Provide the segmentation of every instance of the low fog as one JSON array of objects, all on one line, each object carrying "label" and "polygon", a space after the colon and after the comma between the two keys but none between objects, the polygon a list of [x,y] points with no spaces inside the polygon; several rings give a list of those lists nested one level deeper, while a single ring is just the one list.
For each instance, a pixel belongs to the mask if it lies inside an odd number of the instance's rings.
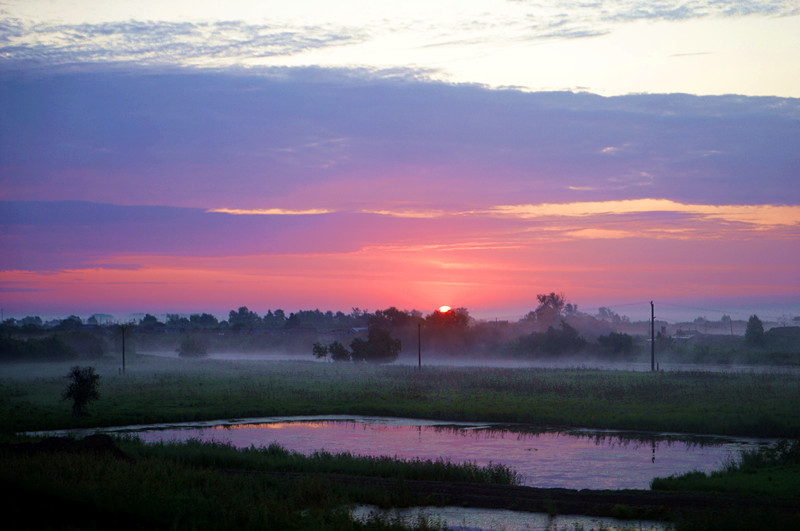
[{"label": "low fog", "polygon": [[[52,362],[92,361],[101,373],[122,373],[123,350],[129,366],[137,356],[188,361],[181,364],[182,370],[191,368],[191,361],[202,358],[220,361],[300,361],[322,363],[370,362],[408,366],[435,365],[494,367],[595,368],[600,369],[651,370],[651,354],[658,370],[745,370],[800,367],[800,317],[784,316],[778,321],[761,320],[756,314],[745,320],[724,315],[716,321],[701,316],[691,321],[672,323],[656,319],[652,324],[654,347],[651,351],[651,320],[635,321],[604,306],[592,314],[582,311],[561,293],[539,294],[537,306],[517,321],[473,319],[467,308],[444,308],[428,314],[391,307],[373,312],[354,308],[350,313],[310,310],[288,313],[280,309],[260,315],[244,306],[231,311],[223,321],[208,313],[156,316],[147,313],[122,324],[109,314],[95,314],[86,319],[76,316],[46,321],[36,316],[5,319],[0,327],[0,357],[4,376],[13,377],[28,373],[47,376]],[[62,363],[53,373],[63,372]]]}]

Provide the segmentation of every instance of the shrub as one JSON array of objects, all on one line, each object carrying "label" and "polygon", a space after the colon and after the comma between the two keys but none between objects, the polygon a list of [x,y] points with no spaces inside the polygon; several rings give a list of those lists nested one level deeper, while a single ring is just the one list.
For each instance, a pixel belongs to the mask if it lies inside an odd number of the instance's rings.
[{"label": "shrub", "polygon": [[63,395],[62,400],[72,399],[73,403],[73,415],[77,418],[82,416],[86,413],[85,408],[88,402],[99,398],[99,393],[98,388],[100,376],[95,373],[94,367],[84,367],[74,366],[67,376],[71,381]]}]

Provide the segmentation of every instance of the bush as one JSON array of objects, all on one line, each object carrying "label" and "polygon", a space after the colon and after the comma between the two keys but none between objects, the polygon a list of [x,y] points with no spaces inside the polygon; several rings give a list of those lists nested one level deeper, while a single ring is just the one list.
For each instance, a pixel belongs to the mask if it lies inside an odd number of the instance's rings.
[{"label": "bush", "polygon": [[98,385],[100,376],[95,373],[94,367],[84,367],[74,366],[66,377],[72,380],[63,395],[62,400],[72,399],[73,403],[73,415],[77,418],[82,416],[86,413],[85,408],[89,401],[99,399]]}]

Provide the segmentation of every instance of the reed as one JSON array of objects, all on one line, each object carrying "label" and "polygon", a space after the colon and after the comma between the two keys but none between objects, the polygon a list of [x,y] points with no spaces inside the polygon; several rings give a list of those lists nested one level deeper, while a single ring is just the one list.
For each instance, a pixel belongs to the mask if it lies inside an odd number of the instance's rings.
[{"label": "reed", "polygon": [[144,443],[137,439],[122,439],[119,444],[127,454],[141,458],[157,457],[178,463],[211,468],[275,472],[313,473],[322,474],[329,473],[414,480],[445,481],[512,485],[521,484],[521,479],[513,469],[499,464],[480,466],[470,462],[455,463],[445,459],[403,459],[388,457],[357,456],[346,452],[335,454],[319,450],[308,456],[288,450],[275,443],[265,447],[252,447],[245,449],[238,449],[226,444],[199,441],[194,439],[181,443],[174,442]]},{"label": "reed", "polygon": [[783,440],[774,445],[757,449],[743,451],[738,458],[733,459],[720,470],[709,473],[695,472],[664,478],[655,478],[650,485],[655,490],[692,491],[739,493],[773,497],[800,498],[800,440]]},{"label": "reed", "polygon": [[[0,451],[0,485],[4,492],[4,523],[10,529],[176,529],[357,530],[408,529],[399,523],[375,517],[365,522],[354,520],[347,509],[349,503],[387,504],[409,503],[373,489],[339,486],[322,477],[278,478],[263,474],[244,474],[195,465],[156,455],[140,458],[134,463],[97,455],[55,454],[22,455]],[[436,527],[424,522],[427,529]]]}]

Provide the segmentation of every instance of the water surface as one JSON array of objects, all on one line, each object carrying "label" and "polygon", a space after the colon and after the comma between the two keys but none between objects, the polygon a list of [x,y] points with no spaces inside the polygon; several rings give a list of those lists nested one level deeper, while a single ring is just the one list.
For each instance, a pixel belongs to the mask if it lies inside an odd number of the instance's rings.
[{"label": "water surface", "polygon": [[770,441],[706,436],[689,437],[676,434],[641,434],[614,431],[580,430],[535,432],[522,425],[479,424],[377,417],[333,416],[277,417],[184,424],[137,426],[101,430],[107,432],[124,432],[136,435],[146,442],[198,440],[229,444],[237,448],[264,447],[274,442],[287,449],[309,455],[316,451],[416,459],[445,459],[455,462],[469,461],[479,465],[504,464],[521,474],[524,485],[551,488],[556,487],[576,489],[648,489],[653,478],[680,474],[696,470],[707,472],[719,469],[728,461],[737,457],[742,449],[752,448]]},{"label": "water surface", "polygon": [[425,518],[431,523],[444,523],[451,531],[487,531],[492,530],[515,531],[544,531],[565,530],[570,531],[579,529],[585,531],[601,530],[606,531],[621,531],[633,529],[639,531],[662,531],[673,528],[669,524],[653,521],[632,520],[624,521],[612,518],[605,518],[576,515],[561,515],[551,516],[541,513],[533,513],[505,510],[493,510],[477,508],[468,508],[448,506],[444,507],[417,507],[383,510],[373,506],[356,506],[351,513],[358,519],[365,520],[373,513],[385,516],[392,521],[398,519],[413,526],[421,518]]}]

